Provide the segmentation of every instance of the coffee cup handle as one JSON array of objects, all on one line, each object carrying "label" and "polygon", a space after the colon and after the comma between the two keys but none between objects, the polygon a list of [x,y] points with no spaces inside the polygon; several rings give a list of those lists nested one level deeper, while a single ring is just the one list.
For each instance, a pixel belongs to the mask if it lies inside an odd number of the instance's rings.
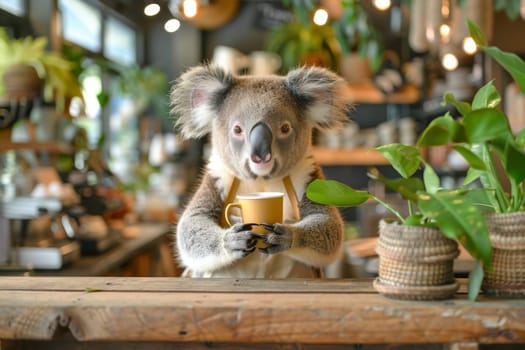
[{"label": "coffee cup handle", "polygon": [[242,212],[242,206],[239,204],[241,203],[230,203],[226,206],[224,214],[225,218],[226,221],[229,226],[232,226],[232,224],[230,221],[229,217],[229,213],[230,209],[236,207],[240,209]]}]

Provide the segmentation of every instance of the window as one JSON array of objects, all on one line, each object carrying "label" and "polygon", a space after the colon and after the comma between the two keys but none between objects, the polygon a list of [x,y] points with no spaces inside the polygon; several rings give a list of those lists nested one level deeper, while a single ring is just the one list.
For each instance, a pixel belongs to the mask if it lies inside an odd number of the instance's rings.
[{"label": "window", "polygon": [[[86,67],[80,78],[82,84],[83,102],[78,101],[78,106],[75,106],[72,100],[70,110],[71,115],[78,115],[82,117],[75,119],[77,124],[83,127],[86,131],[90,148],[96,148],[101,137],[103,125],[102,126],[101,107],[97,97],[102,91],[102,75],[100,67],[94,63]],[[71,107],[79,109],[77,113],[71,110]]]},{"label": "window", "polygon": [[110,17],[105,22],[104,49],[104,56],[121,64],[128,65],[136,63],[136,33],[132,28],[117,20]]},{"label": "window", "polygon": [[0,0],[0,9],[2,9],[14,15],[19,16],[21,17],[26,15],[25,0]]},{"label": "window", "polygon": [[[118,89],[113,90],[114,81],[118,78],[118,74],[112,69],[112,65],[108,65],[109,69],[98,65],[97,60],[88,60],[92,65],[83,64],[84,70],[81,77],[83,89],[83,103],[76,107],[79,111],[80,118],[75,119],[76,124],[86,130],[91,148],[97,147],[99,141],[103,135],[104,145],[109,152],[108,166],[124,181],[129,181],[132,175],[133,167],[139,160],[139,139],[138,116],[141,111],[139,102],[131,97],[123,95]],[[131,23],[121,16],[99,2],[83,0],[59,0],[59,7],[62,24],[62,35],[66,42],[81,47],[88,52],[87,57],[103,57],[127,68],[137,64],[137,38],[139,33]],[[100,105],[98,98],[108,92],[110,96],[109,103],[103,110]]]},{"label": "window", "polygon": [[99,9],[80,0],[59,0],[59,8],[61,12],[62,24],[62,32],[65,39],[71,42],[79,45],[93,52],[100,52],[102,47],[101,40],[102,18],[102,14]]},{"label": "window", "polygon": [[135,64],[137,61],[137,53],[136,48],[137,38],[137,34],[134,28],[109,14],[104,14],[102,9],[83,0],[60,0],[59,5],[62,21],[62,32],[64,39],[72,43],[80,46],[94,53],[101,54],[105,57],[120,64],[127,65]]}]

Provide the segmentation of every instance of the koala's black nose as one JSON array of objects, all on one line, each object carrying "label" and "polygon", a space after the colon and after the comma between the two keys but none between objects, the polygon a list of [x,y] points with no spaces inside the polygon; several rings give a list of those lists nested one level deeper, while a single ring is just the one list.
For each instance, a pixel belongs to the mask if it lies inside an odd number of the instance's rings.
[{"label": "koala's black nose", "polygon": [[250,157],[253,162],[258,163],[265,163],[270,161],[272,157],[271,151],[271,147],[273,135],[271,130],[265,123],[259,122],[251,130],[249,136],[249,140],[251,151]]}]

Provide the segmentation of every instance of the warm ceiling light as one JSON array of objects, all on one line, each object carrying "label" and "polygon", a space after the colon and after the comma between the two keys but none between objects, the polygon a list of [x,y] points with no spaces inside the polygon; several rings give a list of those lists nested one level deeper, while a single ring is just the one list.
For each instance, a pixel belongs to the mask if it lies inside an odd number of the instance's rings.
[{"label": "warm ceiling light", "polygon": [[167,32],[171,33],[176,31],[180,28],[181,24],[180,21],[174,18],[172,18],[165,23],[164,28]]},{"label": "warm ceiling light", "polygon": [[449,25],[447,24],[442,24],[439,29],[441,37],[444,39],[448,39],[450,35],[451,29]]},{"label": "warm ceiling light", "polygon": [[149,3],[144,9],[144,14],[148,16],[153,16],[159,13],[160,11],[160,6],[156,3]]},{"label": "warm ceiling light", "polygon": [[391,0],[373,0],[373,5],[378,9],[382,11],[384,11],[390,8],[391,6]]},{"label": "warm ceiling light", "polygon": [[477,52],[477,46],[473,38],[469,36],[470,37],[465,37],[463,41],[463,48],[464,52],[470,55],[472,55]]},{"label": "warm ceiling light", "polygon": [[446,53],[442,58],[442,65],[446,70],[451,71],[455,70],[458,66],[459,64],[459,62],[457,58],[454,54],[450,53]]},{"label": "warm ceiling light", "polygon": [[184,0],[182,3],[182,12],[184,16],[188,18],[192,18],[196,16],[197,12],[198,5],[197,0]]},{"label": "warm ceiling light", "polygon": [[321,8],[316,10],[313,17],[313,21],[316,25],[321,26],[326,24],[328,20],[328,15],[327,11]]}]

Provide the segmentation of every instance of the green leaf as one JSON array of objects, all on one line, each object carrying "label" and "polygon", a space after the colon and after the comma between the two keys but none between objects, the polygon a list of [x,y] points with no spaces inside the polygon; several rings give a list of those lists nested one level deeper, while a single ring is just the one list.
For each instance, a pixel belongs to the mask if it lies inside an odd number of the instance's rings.
[{"label": "green leaf", "polygon": [[417,202],[417,193],[424,190],[424,186],[422,181],[418,178],[411,178],[389,179],[383,176],[377,169],[374,168],[370,170],[368,176],[371,178],[382,183],[390,189],[400,194],[404,199],[409,200],[413,202]]},{"label": "green leaf", "polygon": [[467,20],[468,30],[469,28],[470,35],[474,40],[478,46],[486,46],[487,42],[483,33],[477,24],[476,24],[470,20]]},{"label": "green leaf", "polygon": [[396,170],[399,174],[405,178],[408,178],[414,174],[420,165],[421,159],[421,155],[419,149],[413,146],[409,146],[401,144],[390,144],[378,147],[377,146],[376,150],[380,151]]},{"label": "green leaf", "polygon": [[433,224],[425,221],[425,217],[422,214],[418,213],[419,214],[414,214],[407,216],[403,222],[403,225],[412,226],[417,226],[434,227]]},{"label": "green leaf", "polygon": [[474,301],[476,300],[480,290],[484,276],[484,272],[483,267],[478,261],[473,270],[469,273],[468,288],[468,294],[469,300]]},{"label": "green leaf", "polygon": [[108,104],[110,99],[110,95],[106,92],[105,91],[101,91],[96,95],[97,101],[98,101],[101,108],[103,108]]},{"label": "green leaf", "polygon": [[492,250],[485,218],[479,208],[474,205],[474,203],[461,192],[455,191],[441,191],[436,193],[423,193],[419,195],[418,202],[419,208],[423,214],[429,218],[434,220],[436,224],[443,233],[450,238],[458,240],[473,257],[478,260],[483,262],[484,266],[490,266],[491,260]]},{"label": "green leaf", "polygon": [[480,178],[480,171],[476,169],[472,168],[469,168],[467,172],[467,174],[463,182],[463,186],[466,186],[470,184]]},{"label": "green leaf", "polygon": [[449,103],[456,107],[460,114],[464,116],[464,115],[468,114],[471,110],[472,109],[470,104],[469,103],[456,100],[454,96],[450,93],[449,92],[444,95],[443,103]]},{"label": "green leaf", "polygon": [[490,81],[477,91],[474,97],[472,104],[472,109],[491,108],[495,108],[499,105],[501,101],[501,97],[492,83],[492,81]]},{"label": "green leaf", "polygon": [[497,109],[491,108],[482,108],[480,109],[474,110],[464,116],[462,123],[464,126],[469,143],[483,143],[501,137],[507,137],[512,135],[508,121],[508,120],[504,113]]},{"label": "green leaf", "polygon": [[423,176],[424,184],[426,191],[430,193],[434,193],[438,191],[440,188],[440,180],[438,176],[434,170],[430,165],[425,164],[425,167],[423,172]]},{"label": "green leaf", "polygon": [[371,194],[366,191],[362,191],[356,190],[344,184],[334,180],[325,180],[315,179],[307,188],[306,195],[311,200],[318,203],[343,207],[350,207],[357,206],[363,203],[367,200],[372,197]]},{"label": "green leaf", "polygon": [[470,189],[466,189],[466,191],[464,194],[475,206],[481,209],[490,208],[492,207],[492,205],[485,189],[481,188],[468,188]]},{"label": "green leaf", "polygon": [[477,169],[480,170],[487,170],[485,163],[475,154],[468,148],[464,146],[460,145],[456,145],[452,147],[457,151],[457,152],[461,154],[463,158],[467,161],[471,168]]},{"label": "green leaf", "polygon": [[488,190],[487,193],[491,202],[492,207],[498,209],[495,211],[501,212],[505,206],[505,204],[499,202],[498,198],[502,192],[500,190],[501,186],[499,182],[498,177],[494,176],[492,166],[489,165],[493,163],[492,156],[488,146],[484,144],[472,144],[471,151],[475,154],[486,164],[490,166],[490,169],[486,171],[478,171],[479,175],[479,179],[484,189]]},{"label": "green leaf", "polygon": [[495,47],[483,47],[482,50],[497,61],[512,77],[519,87],[521,92],[525,94],[525,62],[520,57],[513,53],[504,52],[499,49]]},{"label": "green leaf", "polygon": [[453,141],[462,142],[464,133],[463,126],[457,121],[453,119],[451,115],[448,113],[443,116],[433,119],[421,134],[417,142],[417,146],[446,145]]},{"label": "green leaf", "polygon": [[494,3],[495,11],[497,12],[503,10],[505,11],[508,18],[513,21],[517,19],[520,15],[521,5],[521,1],[513,0],[495,0]]},{"label": "green leaf", "polygon": [[525,180],[525,154],[522,149],[518,148],[511,140],[507,140],[506,146],[502,158],[502,162],[504,167],[510,178],[514,179],[515,181],[519,183]]},{"label": "green leaf", "polygon": [[522,128],[517,134],[515,138],[515,142],[516,142],[518,146],[524,148],[525,146],[525,128]]}]

